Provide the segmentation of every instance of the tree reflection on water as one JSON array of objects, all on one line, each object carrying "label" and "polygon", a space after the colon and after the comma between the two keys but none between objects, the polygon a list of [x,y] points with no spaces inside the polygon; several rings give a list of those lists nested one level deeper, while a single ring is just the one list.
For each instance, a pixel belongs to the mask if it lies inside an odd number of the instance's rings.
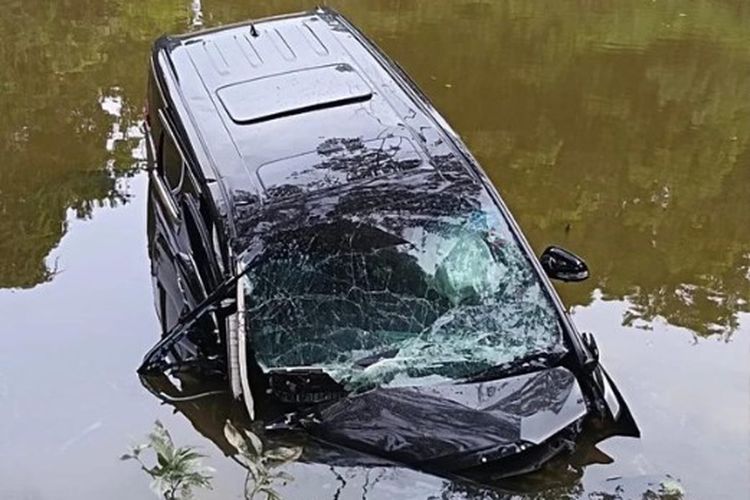
[{"label": "tree reflection on water", "polygon": [[44,261],[65,233],[69,209],[77,218],[89,218],[95,206],[113,206],[127,202],[127,190],[117,179],[135,175],[140,165],[138,155],[133,153],[141,138],[138,128],[145,91],[146,54],[154,33],[174,25],[172,6],[164,5],[135,10],[123,1],[84,1],[71,4],[67,2],[51,4],[32,2],[20,7],[4,8],[0,19],[0,28],[5,35],[0,53],[0,112],[0,155],[3,159],[0,179],[0,288],[29,288],[51,279],[54,273]]},{"label": "tree reflection on water", "polygon": [[[656,316],[705,336],[716,332],[728,336],[737,328],[737,313],[750,311],[750,236],[745,215],[750,212],[750,137],[748,8],[743,1],[701,2],[689,7],[670,1],[645,6],[597,6],[578,0],[551,11],[542,4],[519,1],[480,4],[416,2],[407,4],[391,1],[370,4],[343,0],[334,2],[409,71],[464,137],[501,190],[536,248],[555,242],[569,246],[588,259],[594,278],[588,283],[561,288],[568,304],[588,304],[595,289],[606,299],[627,299],[632,307],[624,322],[646,327]],[[0,288],[28,288],[51,279],[56,267],[44,260],[66,232],[69,210],[78,217],[90,217],[94,206],[126,203],[128,191],[118,179],[138,172],[138,124],[145,91],[146,57],[151,40],[164,31],[185,31],[198,13],[207,25],[306,8],[300,1],[276,0],[250,6],[236,1],[181,6],[159,1],[141,7],[125,0],[86,1],[45,6],[37,2],[3,10],[0,23],[4,38],[0,68],[0,153],[5,161],[0,173]],[[116,116],[102,108],[102,101],[116,97],[122,105]],[[443,55],[439,58],[424,57],[425,46]]]}]

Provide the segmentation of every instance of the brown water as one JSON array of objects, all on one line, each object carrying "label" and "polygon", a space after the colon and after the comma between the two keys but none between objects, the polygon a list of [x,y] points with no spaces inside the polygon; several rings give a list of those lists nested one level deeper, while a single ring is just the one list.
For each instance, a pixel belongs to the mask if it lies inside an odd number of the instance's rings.
[{"label": "brown water", "polygon": [[[604,362],[621,387],[643,431],[643,439],[612,438],[599,447],[614,460],[557,477],[558,486],[536,498],[580,497],[640,478],[671,476],[680,480],[688,498],[750,498],[750,2],[738,0],[596,2],[598,1],[332,1],[410,73],[462,136],[496,183],[537,251],[554,242],[584,255],[593,271],[589,282],[559,287],[580,328],[597,334]],[[241,498],[244,473],[186,419],[145,392],[133,371],[158,335],[145,248],[145,193],[140,125],[149,43],[160,33],[187,31],[197,18],[189,0],[137,2],[130,0],[5,0],[0,3],[0,475],[0,499],[149,499],[148,478],[132,463],[116,460],[129,444],[140,441],[159,417],[181,444],[199,445],[217,471],[211,498]],[[459,496],[461,485],[408,470],[303,463],[289,468],[297,480],[282,492],[290,498],[417,498]],[[206,26],[311,7],[300,1],[203,1],[202,14]],[[201,408],[193,408],[193,421],[202,419]]]}]

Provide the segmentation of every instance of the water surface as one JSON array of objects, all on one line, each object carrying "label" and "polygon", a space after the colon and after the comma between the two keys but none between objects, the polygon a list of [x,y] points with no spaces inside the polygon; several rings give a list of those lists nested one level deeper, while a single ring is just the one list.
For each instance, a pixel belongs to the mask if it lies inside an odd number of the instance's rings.
[{"label": "water surface", "polygon": [[[744,498],[750,489],[750,4],[740,0],[596,2],[488,1],[331,1],[412,75],[469,145],[500,190],[538,253],[554,242],[584,255],[593,272],[588,282],[558,287],[581,330],[596,332],[605,363],[623,391],[643,431],[643,439],[612,438],[599,447],[612,463],[550,471],[542,479],[555,487],[528,497],[587,497],[589,493],[627,484],[625,497],[643,492],[650,477],[680,479],[689,498]],[[145,187],[140,129],[149,43],[159,34],[309,8],[304,2],[73,0],[58,2],[5,0],[0,17],[0,395],[0,499],[149,498],[148,480],[135,465],[116,458],[161,419],[181,444],[199,445],[217,471],[211,498],[240,498],[244,473],[205,433],[220,404],[174,409],[160,404],[141,387],[133,370],[158,335],[145,246]],[[285,492],[293,498],[390,498],[398,492],[408,497],[455,497],[467,486],[408,470],[310,462],[291,466],[296,479]]]}]

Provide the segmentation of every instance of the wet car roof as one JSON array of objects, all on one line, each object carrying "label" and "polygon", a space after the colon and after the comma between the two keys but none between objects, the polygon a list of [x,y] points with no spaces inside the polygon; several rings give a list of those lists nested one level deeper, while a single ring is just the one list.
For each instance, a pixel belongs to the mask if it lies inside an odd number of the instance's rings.
[{"label": "wet car roof", "polygon": [[[236,221],[235,207],[275,201],[279,195],[314,191],[358,180],[401,173],[399,166],[408,160],[410,167],[435,165],[434,158],[458,154],[429,105],[384,58],[342,17],[331,11],[320,9],[313,12],[271,19],[178,37],[165,37],[156,44],[156,62],[171,78],[165,83],[171,96],[181,95],[177,108],[183,121],[189,121],[191,143],[203,145],[197,156],[208,180],[219,180],[223,193],[224,210]],[[365,152],[387,166],[358,177],[339,168],[336,182],[330,183],[334,173],[325,161],[333,154],[338,166],[360,162]]]}]

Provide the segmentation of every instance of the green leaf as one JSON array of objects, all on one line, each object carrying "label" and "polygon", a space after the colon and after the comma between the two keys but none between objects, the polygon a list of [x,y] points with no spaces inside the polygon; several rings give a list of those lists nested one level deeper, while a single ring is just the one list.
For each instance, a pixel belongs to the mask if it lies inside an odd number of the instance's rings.
[{"label": "green leaf", "polygon": [[149,436],[151,439],[151,445],[157,452],[170,451],[175,448],[173,441],[170,434],[160,421],[155,421],[155,429]]},{"label": "green leaf", "polygon": [[678,498],[683,498],[685,492],[682,486],[679,481],[676,481],[671,477],[661,482],[660,489],[659,493],[660,493]]},{"label": "green leaf", "polygon": [[188,447],[182,447],[177,450],[176,455],[179,459],[192,462],[194,461],[198,461],[203,458],[206,458],[206,456],[196,451],[192,448]]},{"label": "green leaf", "polygon": [[256,455],[261,455],[263,452],[263,443],[261,439],[255,434],[249,430],[245,430],[244,433],[246,437],[248,442],[254,451]]},{"label": "green leaf", "polygon": [[241,433],[234,426],[229,420],[226,420],[224,428],[224,435],[228,442],[241,454],[251,455],[253,454],[258,455],[250,447],[248,443]]},{"label": "green leaf", "polygon": [[265,468],[260,465],[250,457],[241,455],[238,458],[242,465],[246,467],[251,475],[254,481],[258,481],[261,476],[265,473]]},{"label": "green leaf", "polygon": [[280,446],[266,451],[263,457],[273,461],[280,462],[276,466],[298,460],[302,453],[302,447],[296,447],[292,448]]}]

